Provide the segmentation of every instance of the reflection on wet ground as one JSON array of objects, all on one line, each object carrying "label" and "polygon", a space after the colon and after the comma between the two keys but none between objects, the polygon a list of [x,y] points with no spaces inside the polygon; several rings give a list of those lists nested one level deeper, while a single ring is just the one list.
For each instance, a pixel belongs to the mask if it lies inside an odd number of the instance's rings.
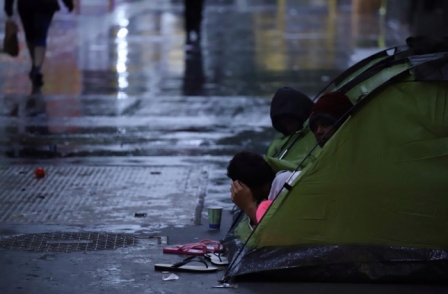
[{"label": "reflection on wet ground", "polygon": [[[92,16],[86,8],[79,16],[60,14],[56,17],[50,34],[48,58],[45,67],[47,84],[44,91],[46,95],[64,94],[79,95],[100,94],[124,97],[146,93],[150,95],[200,95],[239,96],[243,95],[270,96],[278,87],[289,84],[313,94],[331,78],[357,60],[381,47],[391,46],[404,41],[397,39],[397,32],[386,26],[377,13],[359,16],[353,14],[349,6],[335,5],[336,1],[278,1],[267,5],[264,1],[209,1],[206,6],[201,50],[186,54],[184,50],[184,37],[181,5],[167,1],[134,1],[129,4],[118,5],[114,11]],[[26,49],[17,60],[2,55],[1,60],[2,93],[27,94],[29,85],[25,74],[29,66]]]},{"label": "reflection on wet ground", "polygon": [[[269,99],[278,87],[291,86],[313,96],[340,72],[357,61],[382,48],[402,44],[407,32],[391,28],[384,22],[384,14],[372,13],[361,15],[354,14],[349,1],[322,0],[268,1],[259,0],[243,1],[208,1],[205,7],[201,48],[185,53],[181,1],[120,1],[114,9],[83,5],[77,15],[58,14],[50,31],[49,49],[44,70],[46,83],[42,96],[28,96],[30,88],[27,76],[29,60],[24,49],[16,60],[4,55],[0,55],[0,156],[4,159],[68,158],[83,157],[85,161],[94,156],[165,156],[228,157],[243,148],[263,153],[274,136],[269,117]],[[219,184],[225,174],[221,174],[214,179]],[[22,37],[20,47],[25,48]],[[219,165],[222,171],[224,159]]]},{"label": "reflection on wet ground", "polygon": [[259,115],[269,113],[269,100],[261,98],[235,97],[218,97],[190,96],[142,98],[132,97],[111,100],[108,96],[85,96],[79,96],[79,103],[71,96],[4,96],[3,120],[4,130],[8,135],[1,138],[2,143],[0,149],[10,157],[45,156],[60,156],[64,157],[85,156],[119,155],[123,156],[192,155],[216,155],[231,154],[243,148],[255,149],[263,153],[269,140],[264,137],[272,138],[274,134],[270,128],[270,120],[268,115]]}]

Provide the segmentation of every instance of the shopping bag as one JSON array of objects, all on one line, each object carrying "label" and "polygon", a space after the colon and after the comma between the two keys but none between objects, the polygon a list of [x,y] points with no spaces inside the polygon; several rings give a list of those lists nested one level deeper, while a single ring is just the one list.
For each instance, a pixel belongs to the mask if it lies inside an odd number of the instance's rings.
[{"label": "shopping bag", "polygon": [[18,56],[19,54],[19,48],[18,35],[17,37],[18,31],[18,27],[15,21],[11,20],[7,20],[5,27],[5,34],[3,44],[3,51],[8,54],[14,57]]}]

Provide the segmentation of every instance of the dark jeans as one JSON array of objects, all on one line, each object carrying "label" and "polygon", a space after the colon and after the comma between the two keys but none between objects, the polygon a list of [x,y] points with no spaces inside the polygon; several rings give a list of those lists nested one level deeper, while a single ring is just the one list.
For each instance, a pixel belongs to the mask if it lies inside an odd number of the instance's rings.
[{"label": "dark jeans", "polygon": [[29,43],[35,46],[46,46],[48,32],[54,13],[55,12],[47,12],[28,10],[20,10],[19,8],[19,13],[22,23],[27,43]]}]

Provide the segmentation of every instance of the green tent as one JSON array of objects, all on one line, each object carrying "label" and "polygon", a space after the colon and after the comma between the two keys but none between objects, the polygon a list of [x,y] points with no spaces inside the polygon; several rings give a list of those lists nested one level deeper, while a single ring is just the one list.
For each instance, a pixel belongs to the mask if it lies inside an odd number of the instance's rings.
[{"label": "green tent", "polygon": [[225,280],[240,276],[251,276],[284,280],[331,281],[355,281],[359,282],[388,281],[400,282],[432,281],[445,282],[448,271],[448,50],[433,50],[444,46],[435,47],[424,40],[408,39],[408,43],[421,51],[398,58],[386,58],[353,75],[347,75],[334,89],[347,94],[355,104],[350,117],[325,146],[315,161],[308,165],[287,190],[278,196],[255,230],[251,231],[246,221],[242,221],[228,236],[226,244],[231,261]]},{"label": "green tent", "polygon": [[[266,161],[271,164],[275,171],[284,170],[294,170],[299,164],[301,169],[305,168],[308,164],[314,162],[320,153],[320,147],[315,146],[315,139],[308,127],[308,122],[306,122],[302,130],[290,136],[285,136],[279,133],[270,145],[265,156]],[[435,41],[430,42],[429,47],[426,39],[425,45],[423,49],[419,46],[406,45],[390,48],[379,52],[371,56],[360,61],[342,73],[336,78],[326,87],[321,91],[323,92],[329,89],[338,90],[359,75],[364,72],[374,67],[380,63],[384,64],[410,56],[416,55],[422,51],[439,52],[439,43]],[[356,103],[358,97],[353,95],[352,102]],[[315,147],[311,153],[308,152]]]},{"label": "green tent", "polygon": [[282,170],[294,170],[300,163],[302,168],[306,167],[309,163],[314,162],[320,151],[320,148],[316,148],[312,153],[308,155],[309,151],[313,148],[316,142],[314,136],[307,126],[303,128],[303,130],[291,136],[280,135],[273,141],[264,159],[277,171]]}]

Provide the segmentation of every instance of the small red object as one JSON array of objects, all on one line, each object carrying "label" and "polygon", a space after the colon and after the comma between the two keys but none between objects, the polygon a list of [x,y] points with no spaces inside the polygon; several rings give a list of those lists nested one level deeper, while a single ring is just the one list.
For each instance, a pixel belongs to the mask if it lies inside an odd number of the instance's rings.
[{"label": "small red object", "polygon": [[39,167],[37,168],[36,168],[35,172],[35,176],[40,179],[41,177],[42,179],[45,175],[45,170],[43,168]]}]

